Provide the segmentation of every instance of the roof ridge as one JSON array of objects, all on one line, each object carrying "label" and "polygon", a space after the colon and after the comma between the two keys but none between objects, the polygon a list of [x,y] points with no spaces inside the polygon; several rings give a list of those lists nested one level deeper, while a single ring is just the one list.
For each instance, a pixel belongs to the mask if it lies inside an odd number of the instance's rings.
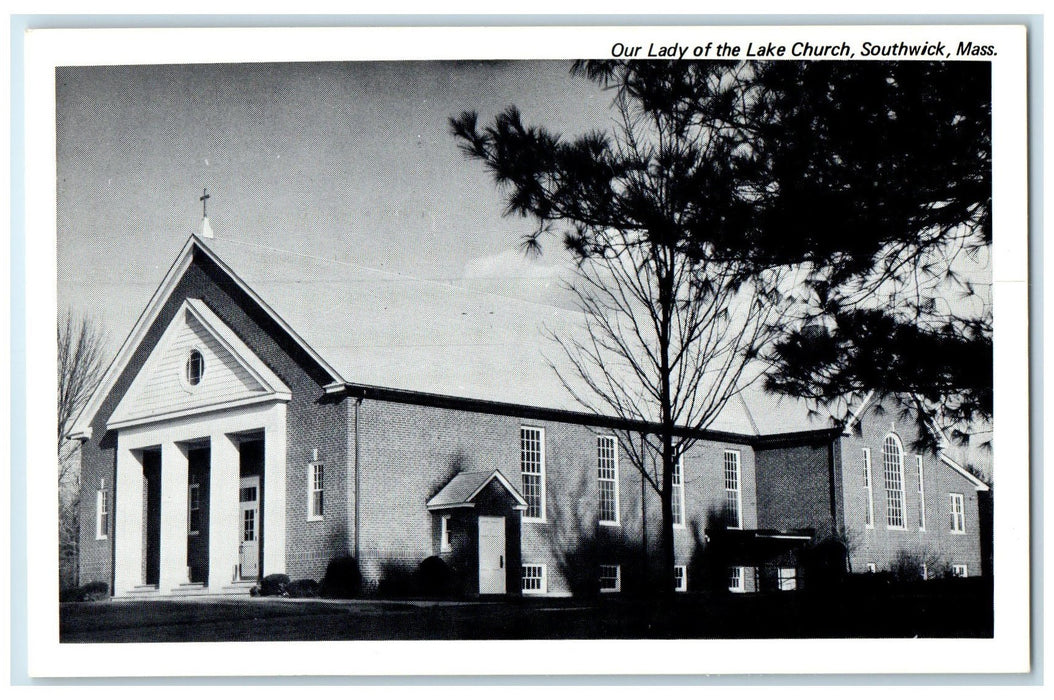
[{"label": "roof ridge", "polygon": [[399,272],[379,269],[358,263],[313,255],[230,237],[216,237],[211,240],[253,247],[274,253],[286,254],[319,262],[355,268],[377,274],[408,281],[431,285],[448,290],[481,297],[492,297],[521,304],[539,307],[571,316],[580,316],[581,312],[552,304],[536,301],[527,300],[495,292],[469,288],[446,281],[419,277]]}]

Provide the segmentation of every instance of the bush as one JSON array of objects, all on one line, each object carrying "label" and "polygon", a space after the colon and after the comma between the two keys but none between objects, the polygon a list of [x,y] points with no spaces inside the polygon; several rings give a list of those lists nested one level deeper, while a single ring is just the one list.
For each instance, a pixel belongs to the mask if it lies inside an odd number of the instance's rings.
[{"label": "bush", "polygon": [[98,581],[93,581],[83,586],[63,589],[60,593],[60,602],[88,602],[108,600],[110,596],[108,584]]},{"label": "bush", "polygon": [[287,587],[285,591],[285,595],[291,598],[314,598],[319,596],[319,586],[317,582],[311,579],[301,579],[292,582]]},{"label": "bush", "polygon": [[426,597],[449,597],[458,594],[458,579],[455,571],[449,564],[437,556],[431,556],[422,561],[417,570],[417,589],[419,594]]},{"label": "bush", "polygon": [[258,592],[256,594],[263,597],[274,596],[280,596],[284,594],[290,582],[290,578],[285,574],[272,574],[264,577],[260,582],[259,585],[253,588]]},{"label": "bush", "polygon": [[336,557],[330,560],[324,577],[321,583],[319,592],[323,597],[334,598],[354,598],[360,596],[362,585],[362,579],[358,564],[354,557],[347,555]]}]

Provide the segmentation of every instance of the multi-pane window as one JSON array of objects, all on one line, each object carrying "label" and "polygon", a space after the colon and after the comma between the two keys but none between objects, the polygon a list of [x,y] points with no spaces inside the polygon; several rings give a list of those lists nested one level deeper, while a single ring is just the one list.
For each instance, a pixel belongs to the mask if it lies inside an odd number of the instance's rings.
[{"label": "multi-pane window", "polygon": [[961,564],[953,564],[951,567],[951,573],[952,577],[960,578],[964,578],[968,576],[968,572],[967,565]]},{"label": "multi-pane window", "polygon": [[728,515],[728,526],[737,529],[741,527],[741,503],[740,480],[740,452],[733,450],[725,450],[723,459],[724,467],[724,480],[726,500],[726,511]]},{"label": "multi-pane window", "polygon": [[862,454],[863,458],[863,475],[866,500],[865,523],[865,527],[870,528],[874,528],[874,499],[872,481],[872,471],[871,452],[870,448],[863,448]]},{"label": "multi-pane window", "polygon": [[867,572],[871,574],[877,573],[877,564],[873,562],[869,562],[866,564]]},{"label": "multi-pane window", "polygon": [[544,520],[546,516],[545,502],[544,445],[544,432],[541,428],[521,427],[521,469],[523,494],[528,506],[524,515],[525,519]]},{"label": "multi-pane window", "polygon": [[796,568],[788,567],[780,567],[777,571],[777,581],[779,590],[784,591],[796,590],[797,586],[797,573]]},{"label": "multi-pane window", "polygon": [[962,494],[952,493],[950,496],[950,531],[958,533],[965,533],[965,515],[964,498]]},{"label": "multi-pane window", "polygon": [[538,594],[546,592],[546,574],[544,565],[530,564],[524,564],[522,567],[522,574],[521,589],[524,594]]},{"label": "multi-pane window", "polygon": [[729,567],[728,574],[728,590],[732,592],[745,592],[744,573],[744,567],[739,566]]},{"label": "multi-pane window", "polygon": [[685,523],[685,499],[684,494],[683,461],[679,460],[673,464],[672,485],[672,492],[671,496],[673,517],[673,525],[677,527],[684,527]]},{"label": "multi-pane window", "polygon": [[256,510],[252,509],[243,509],[243,530],[242,541],[247,542],[256,541]]},{"label": "multi-pane window", "polygon": [[679,592],[683,592],[687,591],[687,575],[686,566],[682,565],[675,565],[674,570],[675,590]]},{"label": "multi-pane window", "polygon": [[109,512],[110,508],[109,497],[109,493],[105,487],[105,480],[103,480],[97,493],[96,512],[96,535],[97,539],[106,539],[109,535]]},{"label": "multi-pane window", "polygon": [[188,485],[188,534],[193,535],[198,535],[200,528],[200,485],[196,483],[192,483]]},{"label": "multi-pane window", "polygon": [[620,569],[620,565],[600,565],[599,586],[601,592],[619,592],[621,587]]},{"label": "multi-pane window", "polygon": [[905,528],[904,511],[903,465],[903,453],[900,441],[895,435],[891,434],[885,438],[883,452],[884,481],[886,495],[887,527],[901,529]]},{"label": "multi-pane window", "polygon": [[598,460],[599,516],[600,522],[606,524],[617,524],[619,520],[618,463],[616,438],[612,436],[598,436],[597,440]]},{"label": "multi-pane window", "polygon": [[309,467],[309,476],[308,507],[309,519],[322,519],[324,515],[324,465],[321,463],[312,463]]},{"label": "multi-pane window", "polygon": [[925,530],[926,526],[925,511],[925,496],[924,473],[923,457],[920,455],[915,455],[918,484],[918,524],[919,530]]}]

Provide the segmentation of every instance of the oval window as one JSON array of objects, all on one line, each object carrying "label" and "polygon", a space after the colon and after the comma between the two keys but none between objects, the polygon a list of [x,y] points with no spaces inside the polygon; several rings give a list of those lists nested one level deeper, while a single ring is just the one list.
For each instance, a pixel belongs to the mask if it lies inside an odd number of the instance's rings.
[{"label": "oval window", "polygon": [[200,351],[193,349],[189,355],[186,364],[186,378],[189,385],[194,386],[198,385],[203,377],[204,369],[204,358]]}]

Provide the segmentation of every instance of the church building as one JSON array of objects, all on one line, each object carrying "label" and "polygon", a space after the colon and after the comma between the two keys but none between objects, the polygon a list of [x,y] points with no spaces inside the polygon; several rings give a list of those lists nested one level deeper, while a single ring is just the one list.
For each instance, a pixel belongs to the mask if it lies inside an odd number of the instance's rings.
[{"label": "church building", "polygon": [[[570,397],[549,366],[546,334],[570,333],[579,321],[573,312],[322,259],[309,251],[281,251],[213,236],[207,228],[188,239],[118,353],[70,435],[82,442],[80,582],[106,581],[114,596],[241,595],[268,573],[320,580],[334,556],[355,556],[369,590],[439,557],[459,574],[464,595],[601,595],[632,591],[657,577],[660,501],[625,452],[650,426],[584,412]],[[675,575],[680,591],[696,591],[717,584],[730,591],[787,590],[811,585],[802,564],[824,541],[842,542],[853,572],[888,571],[908,553],[927,563],[925,575],[982,575],[978,496],[988,489],[946,451],[913,453],[914,425],[864,401],[838,424],[813,418],[800,402],[752,389],[735,398],[685,455],[674,474]]]}]

